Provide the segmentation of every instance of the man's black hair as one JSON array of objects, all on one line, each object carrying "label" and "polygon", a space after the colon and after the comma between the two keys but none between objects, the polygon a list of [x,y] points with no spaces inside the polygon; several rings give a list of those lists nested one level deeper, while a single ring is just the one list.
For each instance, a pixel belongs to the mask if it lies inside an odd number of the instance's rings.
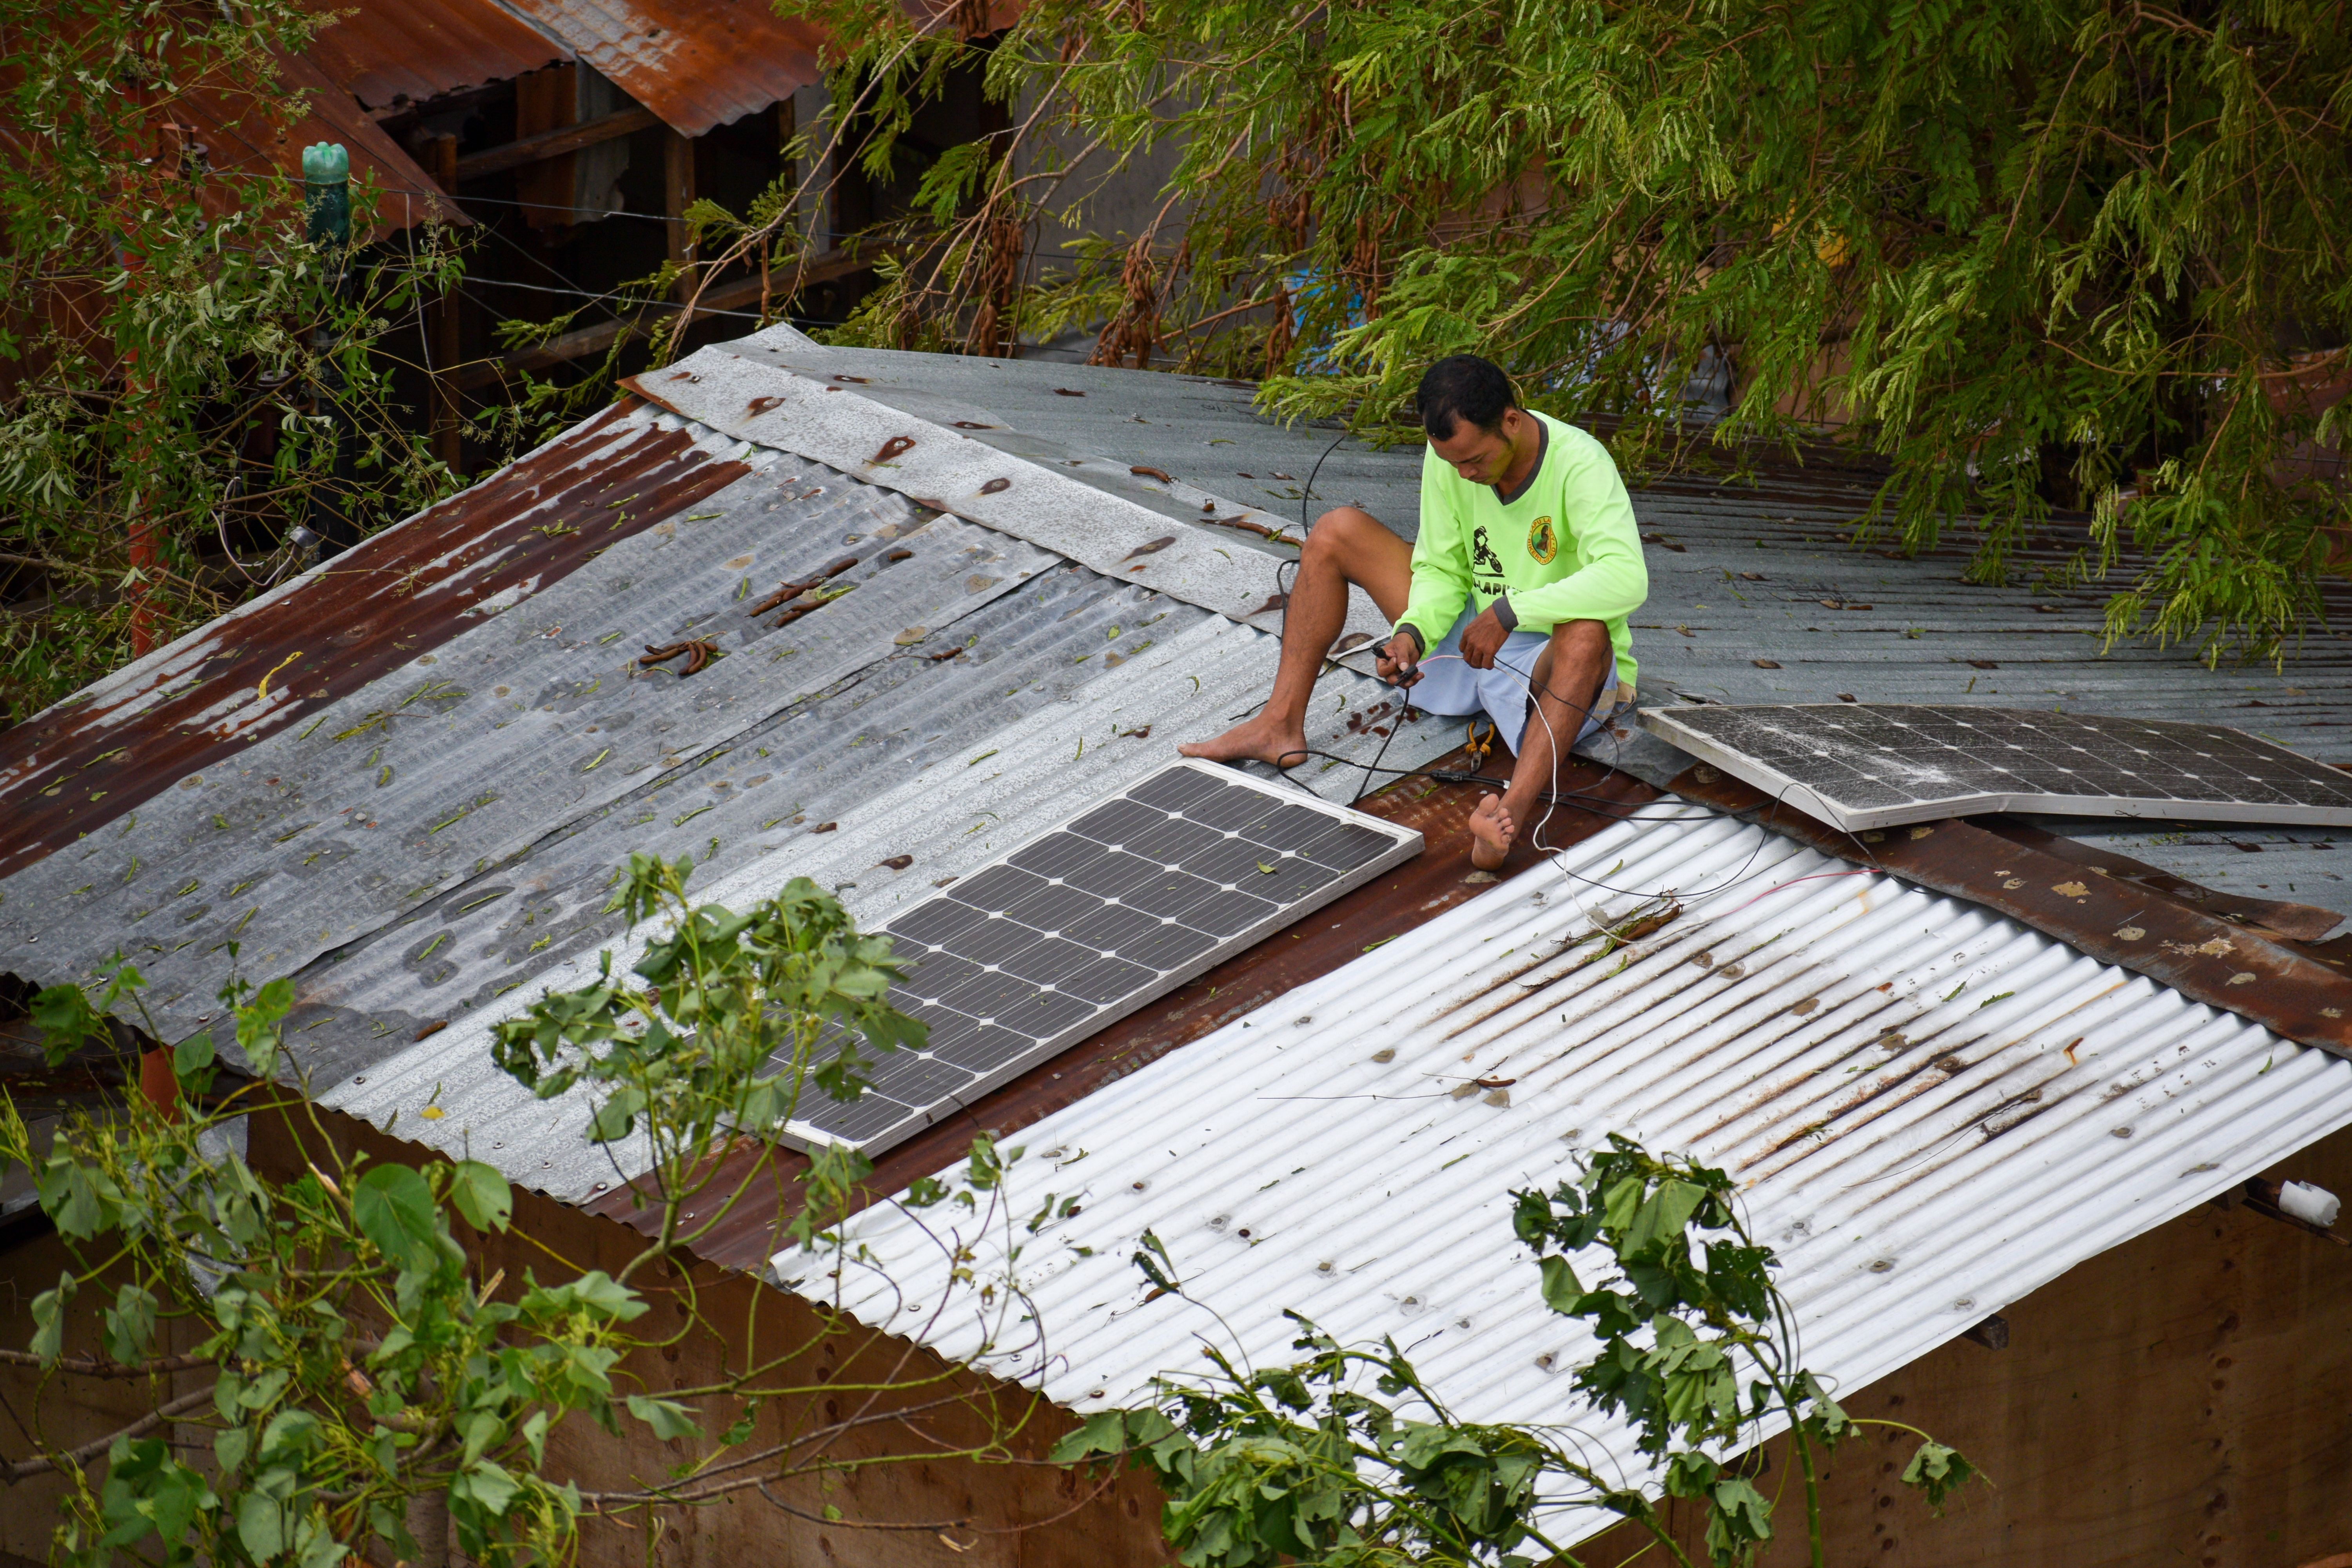
[{"label": "man's black hair", "polygon": [[1418,403],[1424,431],[1434,440],[1451,439],[1458,421],[1464,421],[1489,434],[1499,428],[1505,412],[1517,405],[1509,377],[1495,363],[1476,355],[1458,354],[1441,359],[1428,368],[1419,384]]}]

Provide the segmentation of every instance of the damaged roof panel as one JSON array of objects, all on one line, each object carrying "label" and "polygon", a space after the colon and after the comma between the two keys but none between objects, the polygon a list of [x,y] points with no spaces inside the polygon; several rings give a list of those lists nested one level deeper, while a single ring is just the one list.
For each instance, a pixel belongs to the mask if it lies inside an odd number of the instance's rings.
[{"label": "damaged roof panel", "polygon": [[490,0],[369,0],[368,4],[335,14],[314,36],[308,52],[332,81],[370,109],[424,102],[448,93],[504,80],[572,57],[568,47]]},{"label": "damaged roof panel", "polygon": [[[527,849],[553,826],[631,794],[648,774],[683,769],[775,712],[886,658],[910,626],[943,626],[1053,563],[1050,557],[952,519],[929,520],[895,498],[771,453],[751,454],[755,470],[677,516],[627,532],[631,491],[578,518],[542,525],[596,543],[570,576],[487,592],[497,532],[448,552],[478,566],[435,651],[399,647],[399,665],[350,694],[314,703],[305,721],[212,760],[122,820],[0,884],[0,964],[43,982],[87,973],[121,942],[142,964],[159,1025],[178,1037],[208,1019],[233,939],[248,971],[282,973],[361,938]],[[851,539],[856,566],[828,580],[839,595],[781,630],[741,611],[755,581],[815,574]],[[702,635],[722,657],[690,679],[638,663],[641,647]],[[235,689],[213,703],[234,718],[268,700]],[[441,973],[441,954],[412,954],[423,979]]]},{"label": "damaged roof panel", "polygon": [[516,13],[552,36],[680,134],[694,138],[772,105],[823,78],[818,58],[824,34],[807,24],[783,21],[759,0],[505,0]]},{"label": "damaged roof panel", "polygon": [[[452,1020],[551,980],[578,984],[566,962],[584,961],[622,934],[622,921],[605,911],[613,873],[634,852],[693,858],[698,896],[740,871],[774,879],[802,872],[812,856],[863,828],[861,807],[912,773],[962,769],[1014,717],[1063,702],[1102,672],[1105,659],[1139,651],[1201,620],[1202,613],[1087,574],[1055,571],[905,647],[896,647],[818,694],[795,702],[684,767],[644,773],[635,788],[594,810],[552,822],[527,851],[441,895],[395,925],[315,961],[297,976],[297,1011],[290,1026],[311,1048],[313,1083],[326,1090],[408,1043],[421,1026]],[[910,850],[912,834],[906,847],[880,847],[844,880],[929,885],[940,872],[929,853],[900,873],[872,863]],[[617,742],[630,731],[625,704],[581,709]]]}]

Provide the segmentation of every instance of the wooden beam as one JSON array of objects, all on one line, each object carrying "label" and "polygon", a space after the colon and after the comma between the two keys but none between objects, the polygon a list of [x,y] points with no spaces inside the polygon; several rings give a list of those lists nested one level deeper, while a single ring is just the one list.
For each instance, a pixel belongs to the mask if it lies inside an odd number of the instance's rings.
[{"label": "wooden beam", "polygon": [[[471,390],[499,382],[511,374],[541,371],[607,351],[616,341],[635,337],[661,317],[676,313],[679,307],[670,300],[651,301],[637,314],[571,331],[537,347],[522,350],[469,367],[458,379],[459,386]],[[778,302],[788,300],[800,289],[870,268],[885,253],[882,246],[869,242],[811,256],[790,273],[781,273],[772,279],[772,299]],[[698,303],[698,310],[738,310],[760,303],[761,281],[755,275],[708,289]]]},{"label": "wooden beam", "polygon": [[538,133],[457,159],[456,180],[467,181],[538,163],[661,124],[650,110],[634,107],[609,115]]}]

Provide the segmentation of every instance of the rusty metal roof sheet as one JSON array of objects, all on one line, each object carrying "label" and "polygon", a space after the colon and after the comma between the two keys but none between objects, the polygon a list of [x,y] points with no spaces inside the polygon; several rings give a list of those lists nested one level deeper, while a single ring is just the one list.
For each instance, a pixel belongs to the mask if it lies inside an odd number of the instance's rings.
[{"label": "rusty metal roof sheet", "polygon": [[[232,211],[248,194],[245,177],[258,175],[299,179],[301,148],[320,141],[343,143],[350,156],[352,179],[381,193],[374,216],[377,231],[395,231],[429,219],[463,226],[470,223],[401,147],[308,55],[278,58],[279,84],[299,101],[300,111],[282,124],[247,95],[192,90],[176,99],[173,113],[193,128],[211,169],[226,177],[209,180],[200,197],[209,213]],[[281,184],[265,199],[290,204],[297,199],[298,188]],[[0,124],[0,144],[14,142],[10,129]]]},{"label": "rusty metal roof sheet", "polygon": [[[992,1353],[975,1311],[940,1311],[940,1247],[884,1208],[848,1225],[898,1288],[811,1276],[804,1254],[778,1254],[776,1275],[875,1322],[982,1361],[1080,1409],[1142,1398],[1154,1374],[1196,1368],[1201,1334],[1254,1365],[1287,1362],[1296,1309],[1346,1342],[1393,1334],[1465,1419],[1561,1422],[1581,1411],[1563,1373],[1588,1344],[1539,1301],[1533,1266],[1510,1235],[1510,1188],[1554,1182],[1612,1131],[1726,1166],[1744,1184],[1757,1234],[1779,1250],[1808,1365],[1852,1389],[1902,1365],[2085,1258],[2148,1229],[2352,1121],[2352,1066],[2091,959],[1985,909],[1922,891],[1715,813],[1662,803],[1384,946],[1027,1127],[1009,1202],[1028,1214],[1047,1190],[1079,1202],[1007,1259],[1007,1236],[967,1226],[981,1280],[1014,1278],[1047,1332],[1049,1366]],[[1681,911],[1633,946],[1612,949],[1594,931],[1672,889]],[[1155,1294],[1127,1261],[1147,1226],[1164,1241],[1191,1298]],[[1637,1475],[1628,1433],[1588,1419],[1579,1426]],[[1511,1080],[1504,1092],[1457,1092],[1478,1079]]]},{"label": "rusty metal roof sheet", "polygon": [[825,35],[809,24],[783,21],[760,0],[503,0],[516,14],[553,37],[676,131],[693,137],[761,110],[823,79],[817,57]]},{"label": "rusty metal roof sheet", "polygon": [[570,47],[491,0],[369,0],[368,4],[338,14],[316,33],[308,52],[328,77],[369,109],[385,108],[404,100],[420,103],[450,92],[507,79],[572,57]]},{"label": "rusty metal roof sheet", "polygon": [[218,763],[339,701],[478,625],[478,607],[558,584],[606,548],[652,527],[750,471],[718,441],[704,441],[624,405],[599,415],[478,484],[107,677],[0,736],[0,875],[3,879],[123,817],[181,779]]}]

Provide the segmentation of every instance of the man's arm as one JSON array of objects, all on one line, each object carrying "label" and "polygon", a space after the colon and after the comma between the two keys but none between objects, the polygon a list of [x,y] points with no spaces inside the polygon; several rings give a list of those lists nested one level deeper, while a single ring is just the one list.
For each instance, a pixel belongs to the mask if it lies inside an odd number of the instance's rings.
[{"label": "man's arm", "polygon": [[1418,658],[1445,637],[1469,597],[1472,582],[1462,517],[1451,470],[1432,450],[1425,449],[1421,488],[1419,531],[1412,552],[1412,582],[1407,605],[1397,623],[1397,631],[1418,636]]},{"label": "man's arm", "polygon": [[1637,524],[1625,487],[1605,448],[1588,439],[1569,468],[1563,483],[1564,526],[1573,527],[1586,563],[1560,580],[1530,589],[1513,589],[1507,597],[1517,624],[1529,630],[1546,632],[1563,623],[1586,619],[1609,624],[1621,620],[1647,599],[1648,581]]}]

